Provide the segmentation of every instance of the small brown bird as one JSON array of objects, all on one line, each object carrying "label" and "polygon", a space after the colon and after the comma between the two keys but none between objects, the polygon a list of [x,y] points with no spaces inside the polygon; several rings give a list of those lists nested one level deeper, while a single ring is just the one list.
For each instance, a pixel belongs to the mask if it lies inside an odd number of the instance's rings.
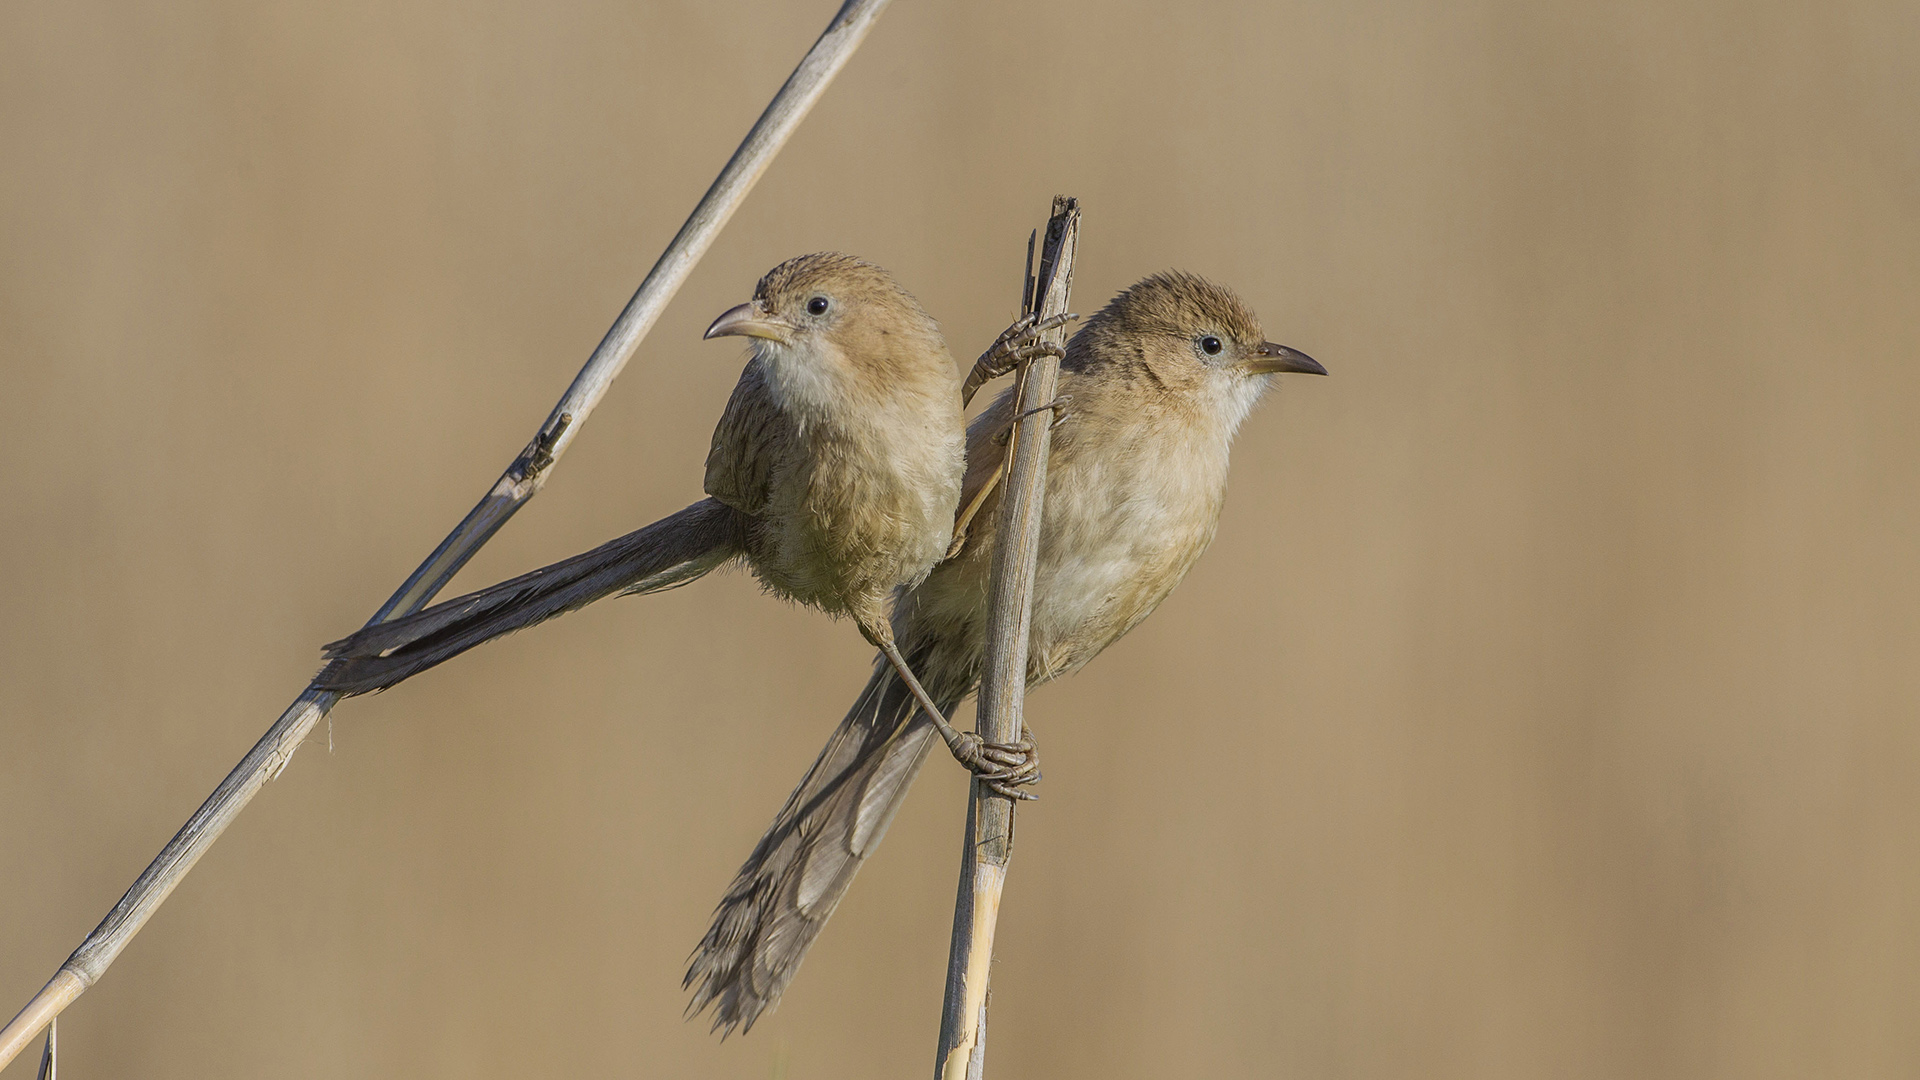
[{"label": "small brown bird", "polygon": [[[850,256],[825,252],[788,260],[762,277],[751,300],[720,315],[704,336],[750,338],[754,349],[715,432],[706,465],[706,500],[592,551],[404,618],[372,626],[325,648],[330,661],[315,682],[346,695],[384,689],[485,641],[617,593],[649,593],[681,585],[741,557],[768,590],[797,602],[850,618],[886,657],[921,707],[939,714],[896,647],[885,606],[896,587],[917,585],[949,548],[963,473],[964,428],[958,371],[936,323],[887,271]],[[964,763],[1003,790],[1032,778],[1031,756],[1024,747],[998,747],[957,731],[941,715],[934,722]],[[1001,357],[1021,350],[1022,329],[999,342]]]},{"label": "small brown bird", "polygon": [[[1189,274],[1166,273],[1147,278],[1118,295],[1074,336],[1065,352],[1059,390],[1068,407],[1052,438],[1032,607],[1029,686],[1075,671],[1151,613],[1192,567],[1213,537],[1225,492],[1231,440],[1240,424],[1279,372],[1326,373],[1306,354],[1266,341],[1254,313],[1231,291]],[[880,667],[741,869],[691,960],[684,984],[694,990],[690,1014],[712,1005],[715,1029],[747,1028],[777,1001],[863,861],[875,850],[931,745],[932,724],[885,666]],[[895,604],[894,632],[943,714],[976,689],[982,663],[996,498],[992,491],[1015,406],[1009,390],[969,430],[963,507],[977,507],[962,548]]]}]

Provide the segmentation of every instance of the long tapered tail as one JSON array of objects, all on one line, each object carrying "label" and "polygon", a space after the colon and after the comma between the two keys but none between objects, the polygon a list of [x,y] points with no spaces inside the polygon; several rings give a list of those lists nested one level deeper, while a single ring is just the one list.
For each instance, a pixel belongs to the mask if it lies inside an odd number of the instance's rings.
[{"label": "long tapered tail", "polygon": [[710,498],[595,549],[494,586],[441,603],[404,618],[374,625],[324,647],[329,662],[316,678],[315,686],[349,695],[385,689],[495,637],[530,626],[614,594],[658,592],[690,582],[743,553],[747,520],[736,510]]},{"label": "long tapered tail", "polygon": [[[750,1029],[757,1018],[775,1005],[860,867],[877,848],[934,741],[932,725],[888,665],[881,662],[864,691],[747,860],[717,908],[711,926],[692,956],[682,986],[693,989],[689,1017],[712,1005],[714,1030]],[[964,695],[945,695],[935,686],[936,704],[948,715]]]}]

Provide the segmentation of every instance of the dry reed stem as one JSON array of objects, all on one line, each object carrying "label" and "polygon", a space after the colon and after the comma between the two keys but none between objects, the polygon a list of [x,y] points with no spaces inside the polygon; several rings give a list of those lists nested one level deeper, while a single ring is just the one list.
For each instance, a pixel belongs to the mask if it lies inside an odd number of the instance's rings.
[{"label": "dry reed stem", "polygon": [[[531,442],[467,516],[374,615],[368,625],[407,615],[425,606],[479,548],[538,490],[649,330],[775,156],[859,45],[889,0],[847,0],[771,102],[647,276]],[[5,1068],[42,1028],[92,985],[251,799],[282,770],[312,729],[340,697],[308,686],[177,833],[39,994],[0,1033],[0,1068]]]},{"label": "dry reed stem", "polygon": [[36,1080],[58,1080],[58,1020],[57,1016],[48,1022],[42,1057],[36,1075]]},{"label": "dry reed stem", "polygon": [[[977,731],[989,742],[1012,743],[1022,732],[1032,591],[1037,561],[1047,462],[1059,365],[1057,357],[1041,356],[1021,368],[1016,415],[997,526],[988,597],[987,649],[978,701]],[[978,1080],[983,1076],[987,1001],[993,941],[1012,843],[1014,802],[975,779],[971,788],[935,1075],[937,1080]],[[1026,310],[1042,319],[1066,313],[1080,220],[1077,199],[1056,195],[1037,276],[1032,275],[1030,246]],[[1058,345],[1065,339],[1065,328],[1053,328],[1043,338]]]}]

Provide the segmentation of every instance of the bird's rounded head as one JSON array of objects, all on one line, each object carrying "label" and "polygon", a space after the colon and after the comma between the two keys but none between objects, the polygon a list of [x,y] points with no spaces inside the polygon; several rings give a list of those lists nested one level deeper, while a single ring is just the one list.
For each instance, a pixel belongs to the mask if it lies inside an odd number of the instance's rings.
[{"label": "bird's rounded head", "polygon": [[847,339],[905,333],[916,337],[930,334],[938,339],[938,328],[916,300],[885,269],[853,256],[834,252],[822,252],[791,258],[768,271],[756,285],[752,300],[726,312],[708,329],[705,338],[734,335],[775,342],[791,349],[825,338],[849,344]]},{"label": "bird's rounded head", "polygon": [[1073,350],[1091,359],[1102,357],[1151,359],[1174,366],[1199,365],[1191,370],[1246,376],[1291,372],[1326,375],[1326,369],[1306,354],[1266,340],[1257,316],[1233,290],[1184,271],[1167,271],[1147,277],[1123,291],[1087,321],[1075,338]]}]

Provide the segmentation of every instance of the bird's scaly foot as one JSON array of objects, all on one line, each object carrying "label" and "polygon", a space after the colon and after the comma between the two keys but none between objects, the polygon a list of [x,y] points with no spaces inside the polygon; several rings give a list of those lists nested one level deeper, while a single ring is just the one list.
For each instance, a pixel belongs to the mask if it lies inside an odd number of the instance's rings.
[{"label": "bird's scaly foot", "polygon": [[1031,731],[1023,725],[1020,737],[1012,743],[991,743],[974,732],[956,733],[948,741],[952,754],[992,791],[1014,800],[1031,801],[1038,796],[1024,788],[1042,779],[1036,745]]},{"label": "bird's scaly foot", "polygon": [[963,401],[970,402],[980,386],[1012,371],[1023,363],[1041,356],[1064,356],[1062,346],[1037,340],[1041,334],[1080,317],[1076,314],[1068,313],[1041,320],[1030,313],[1010,325],[978,359],[963,385]]}]

